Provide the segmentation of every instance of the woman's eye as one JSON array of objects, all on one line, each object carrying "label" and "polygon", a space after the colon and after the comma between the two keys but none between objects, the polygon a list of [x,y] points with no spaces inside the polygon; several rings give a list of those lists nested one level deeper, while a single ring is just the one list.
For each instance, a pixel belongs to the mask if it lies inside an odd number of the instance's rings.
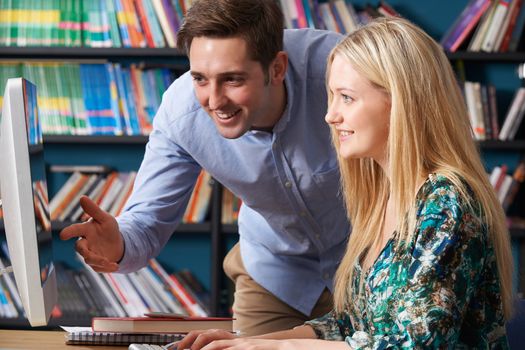
[{"label": "woman's eye", "polygon": [[353,100],[350,96],[343,94],[341,94],[342,98],[345,103],[349,103],[350,102]]}]

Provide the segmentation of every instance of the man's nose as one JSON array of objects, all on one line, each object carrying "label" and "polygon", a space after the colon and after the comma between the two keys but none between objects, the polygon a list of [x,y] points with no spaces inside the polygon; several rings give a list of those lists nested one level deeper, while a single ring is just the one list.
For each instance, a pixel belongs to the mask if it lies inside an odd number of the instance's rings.
[{"label": "man's nose", "polygon": [[221,86],[212,86],[210,91],[208,103],[209,108],[212,110],[220,109],[225,103],[226,99]]}]

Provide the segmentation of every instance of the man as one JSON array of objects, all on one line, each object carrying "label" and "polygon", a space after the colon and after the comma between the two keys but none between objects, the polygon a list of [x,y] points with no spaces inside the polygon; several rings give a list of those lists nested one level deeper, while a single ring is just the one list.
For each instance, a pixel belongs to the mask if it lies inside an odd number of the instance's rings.
[{"label": "man", "polygon": [[349,228],[339,191],[339,175],[335,153],[331,145],[329,130],[324,120],[327,101],[324,83],[326,58],[339,39],[337,34],[312,30],[285,31],[283,51],[283,16],[275,0],[201,0],[193,4],[177,37],[179,47],[188,53],[191,70],[176,80],[164,94],[135,184],[134,191],[123,214],[116,220],[102,211],[86,197],[81,200],[84,210],[93,218],[89,223],[69,226],[60,235],[64,239],[80,236],[76,249],[95,270],[102,272],[129,272],[145,266],[148,259],[158,254],[180,221],[199,172],[202,167],[243,201],[239,217],[240,243],[231,250],[224,262],[225,273],[235,282],[234,327],[249,336],[288,328],[331,311],[332,278],[345,246]]}]

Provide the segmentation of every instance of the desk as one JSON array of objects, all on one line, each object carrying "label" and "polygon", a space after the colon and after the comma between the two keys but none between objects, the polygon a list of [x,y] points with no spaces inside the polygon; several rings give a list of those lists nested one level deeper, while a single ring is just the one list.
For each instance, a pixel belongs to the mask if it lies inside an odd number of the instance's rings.
[{"label": "desk", "polygon": [[0,330],[0,349],[24,349],[31,350],[35,349],[50,350],[60,349],[69,350],[86,350],[90,349],[99,350],[108,350],[127,349],[127,346],[99,346],[77,345],[65,345],[65,332],[61,331],[45,331],[23,330]]}]

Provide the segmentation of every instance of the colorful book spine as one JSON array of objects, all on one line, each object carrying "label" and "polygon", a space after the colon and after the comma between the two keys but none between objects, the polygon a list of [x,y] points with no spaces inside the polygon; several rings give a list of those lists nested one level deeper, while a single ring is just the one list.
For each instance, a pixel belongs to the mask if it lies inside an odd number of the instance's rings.
[{"label": "colorful book spine", "polygon": [[149,21],[149,20],[146,14],[145,7],[142,1],[140,1],[134,0],[134,4],[137,14],[138,19],[144,33],[144,34],[146,41],[148,47],[156,47],[151,28]]},{"label": "colorful book spine", "polygon": [[489,7],[491,3],[490,0],[471,0],[454,23],[441,40],[441,45],[447,50],[451,52],[455,52],[479,21],[481,17]]},{"label": "colorful book spine", "polygon": [[154,43],[154,47],[165,47],[166,44],[160,23],[158,18],[156,14],[155,15],[155,10],[151,1],[146,1],[141,3],[145,11],[146,18],[147,17]]},{"label": "colorful book spine", "polygon": [[162,4],[162,8],[163,8],[170,27],[172,32],[175,34],[175,47],[176,45],[176,34],[180,28],[180,24],[177,18],[174,8],[173,8],[170,0],[161,0]]},{"label": "colorful book spine", "polygon": [[167,43],[169,47],[176,47],[176,34],[170,25],[167,15],[163,7],[162,0],[151,0],[156,14],[163,32]]},{"label": "colorful book spine", "polygon": [[523,47],[523,41],[525,41],[525,2],[522,5],[516,21],[516,24],[512,32],[510,39],[508,51],[511,52],[516,52],[522,42],[521,46]]},{"label": "colorful book spine", "polygon": [[483,41],[481,45],[481,51],[492,52],[494,48],[498,34],[502,29],[502,25],[509,10],[510,0],[499,0],[497,4],[496,8],[489,27]]},{"label": "colorful book spine", "polygon": [[132,42],[130,36],[130,34],[127,23],[127,18],[123,4],[122,0],[114,0],[115,9],[122,43],[122,47],[132,47]]}]

